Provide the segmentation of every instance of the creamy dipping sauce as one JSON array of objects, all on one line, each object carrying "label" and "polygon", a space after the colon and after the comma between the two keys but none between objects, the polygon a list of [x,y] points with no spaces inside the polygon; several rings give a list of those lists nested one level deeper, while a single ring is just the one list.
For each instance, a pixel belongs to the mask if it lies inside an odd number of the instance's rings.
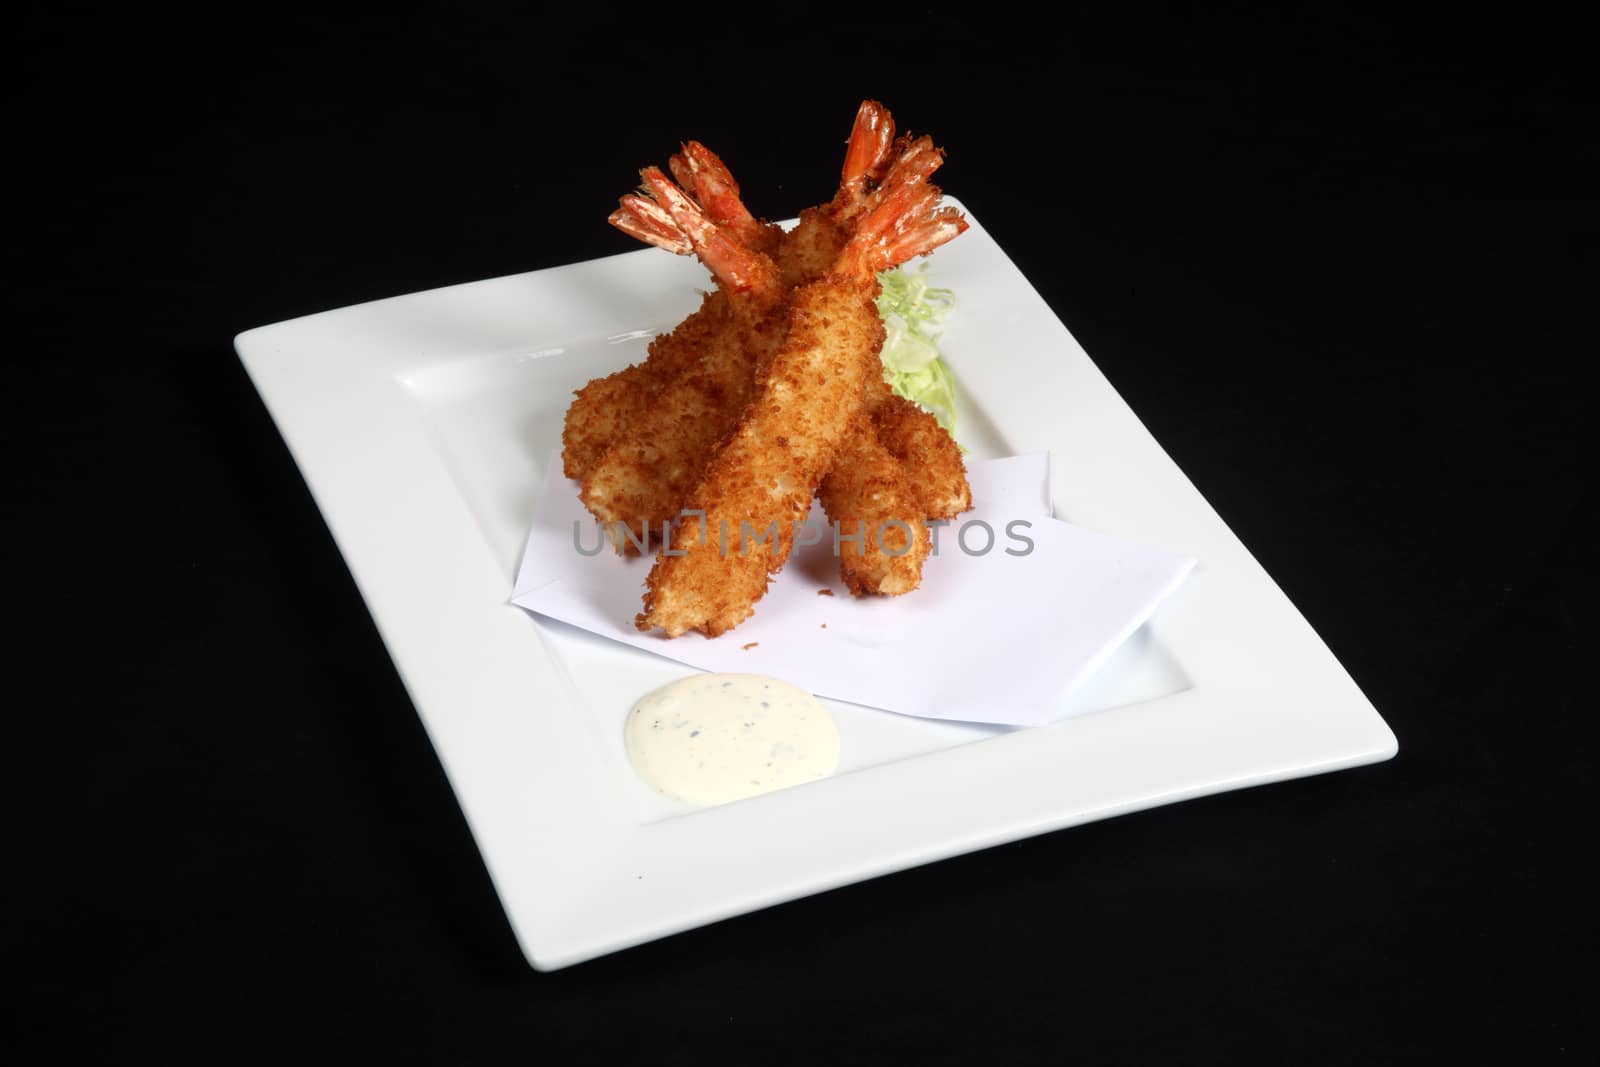
[{"label": "creamy dipping sauce", "polygon": [[779,679],[759,675],[712,673],[681,679],[645,696],[630,710],[625,729],[627,752],[636,772],[658,792],[685,802],[701,805],[719,804],[823,778],[837,769],[840,751],[839,734],[829,711],[809,693]]}]

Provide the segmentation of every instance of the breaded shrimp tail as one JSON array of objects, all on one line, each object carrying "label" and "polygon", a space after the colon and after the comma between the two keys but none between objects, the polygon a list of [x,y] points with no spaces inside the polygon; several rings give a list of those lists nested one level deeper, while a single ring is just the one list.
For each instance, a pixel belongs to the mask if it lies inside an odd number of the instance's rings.
[{"label": "breaded shrimp tail", "polygon": [[752,251],[769,256],[775,256],[783,232],[779,227],[755,218],[742,201],[738,184],[721,158],[700,142],[691,140],[681,145],[681,151],[670,158],[669,168],[683,190],[703,209],[706,216],[729,233],[731,238]]},{"label": "breaded shrimp tail", "polygon": [[784,273],[784,281],[792,287],[812,281],[828,271],[853,233],[856,219],[871,192],[881,183],[894,146],[895,123],[888,109],[876,101],[866,100],[859,107],[848,139],[846,154],[836,193],[829,202],[801,211],[797,225],[782,236],[777,258]]}]

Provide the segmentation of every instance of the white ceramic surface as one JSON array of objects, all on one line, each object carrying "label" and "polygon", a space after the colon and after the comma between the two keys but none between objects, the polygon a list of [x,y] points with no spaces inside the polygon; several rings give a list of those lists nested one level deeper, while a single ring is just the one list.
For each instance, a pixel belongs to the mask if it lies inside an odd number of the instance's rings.
[{"label": "white ceramic surface", "polygon": [[1050,451],[1054,508],[1072,522],[1199,557],[1189,582],[1076,699],[1105,710],[1029,731],[922,720],[832,703],[844,746],[839,774],[823,781],[711,809],[686,808],[655,794],[632,774],[623,745],[623,718],[638,696],[689,672],[680,664],[530,616],[507,602],[532,505],[573,388],[642,357],[648,338],[692,310],[707,279],[695,262],[652,250],[389,299],[249,330],[235,344],[329,524],[444,765],[528,960],[547,970],[796,897],[1010,840],[1192,797],[1377,761],[1396,753],[1395,737],[1318,636],[1142,425],[975,218],[971,230],[933,257],[934,280],[959,296],[942,345],[961,385],[961,440],[979,456]]}]

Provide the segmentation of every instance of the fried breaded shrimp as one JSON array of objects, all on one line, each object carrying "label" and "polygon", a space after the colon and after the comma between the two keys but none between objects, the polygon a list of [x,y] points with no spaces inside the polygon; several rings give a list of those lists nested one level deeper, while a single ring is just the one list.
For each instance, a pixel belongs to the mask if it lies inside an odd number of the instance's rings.
[{"label": "fried breaded shrimp", "polygon": [[[864,383],[863,414],[844,441],[832,468],[819,487],[819,497],[837,535],[840,577],[853,596],[901,595],[918,587],[931,542],[923,520],[937,517],[926,509],[924,498],[942,501],[966,488],[964,466],[953,469],[958,486],[943,484],[953,473],[946,463],[922,471],[895,454],[879,436],[874,418],[876,411],[893,408],[897,400],[883,378],[880,362]],[[858,112],[840,188],[810,244],[826,245],[829,226],[835,238],[853,232],[863,214],[874,201],[873,190],[884,185],[912,186],[925,181],[942,165],[943,155],[928,138],[894,137],[893,120],[882,106],[867,100]]]},{"label": "fried breaded shrimp", "polygon": [[[652,340],[645,360],[606,377],[595,379],[577,391],[565,417],[563,431],[563,469],[566,477],[581,481],[622,435],[645,421],[654,395],[696,364],[715,334],[726,328],[730,315],[725,293],[715,290],[704,298],[700,307],[673,330]],[[691,196],[718,207],[713,217],[743,246],[771,255],[782,231],[752,217],[739,198],[738,185],[722,160],[699,142],[690,141],[668,162],[674,174]],[[693,247],[664,206],[646,196],[627,195],[608,221],[636,238],[680,254],[690,254]]]},{"label": "fried breaded shrimp", "polygon": [[864,409],[848,431],[827,475],[819,485],[818,496],[837,534],[841,578],[854,596],[905,594],[917,588],[931,544],[922,508],[902,463],[882,444]]},{"label": "fried breaded shrimp", "polygon": [[[842,445],[837,465],[863,464],[863,471],[843,471],[823,482],[821,497],[830,520],[847,532],[839,553],[841,578],[855,595],[896,595],[918,587],[927,540],[924,518],[947,518],[970,506],[970,494],[958,448],[936,421],[911,403],[893,395],[880,376],[867,382],[866,404],[875,412],[883,408],[895,435],[893,443],[878,440],[875,422],[861,422]],[[701,200],[708,217],[766,248],[776,232],[777,257],[786,283],[798,286],[822,276],[837,258],[872,199],[872,191],[886,183],[914,184],[926,180],[942,164],[942,155],[928,138],[895,137],[892,115],[880,104],[868,99],[857,110],[836,195],[829,203],[803,212],[797,226],[786,234],[755,222],[739,200],[730,174],[721,167],[719,188],[711,188],[712,201]],[[909,544],[879,545],[874,536],[880,528],[896,538],[900,529],[913,530]],[[864,543],[850,541],[848,533],[864,522],[869,535]],[[944,446],[926,432],[930,429],[943,438]],[[857,432],[871,439],[853,440]]]},{"label": "fried breaded shrimp", "polygon": [[[881,180],[893,145],[894,123],[887,109],[873,100],[859,106],[850,136],[838,191],[830,202],[803,212],[799,224],[787,234],[779,227],[755,218],[743,203],[738,185],[727,165],[703,143],[688,140],[668,162],[671,172],[686,193],[697,201],[709,219],[745,248],[777,258],[787,287],[819,278],[832,264],[848,239],[870,186]],[[729,318],[725,292],[715,291],[707,296],[699,309],[675,329],[652,340],[646,360],[607,377],[594,380],[578,391],[567,413],[563,433],[563,466],[566,477],[582,481],[623,434],[647,420],[658,392],[694,365],[716,332],[726,327]],[[612,225],[638,239],[681,255],[692,254],[692,244],[663,205],[648,196],[629,194],[609,219]]]},{"label": "fried breaded shrimp", "polygon": [[[928,421],[949,443],[949,455],[940,455],[906,431],[919,429],[912,415],[921,409],[893,394],[884,380],[880,362],[864,384],[865,415],[844,443],[832,469],[820,487],[820,498],[835,529],[863,534],[859,543],[839,538],[840,578],[855,596],[904,594],[918,587],[930,543],[924,519],[947,517],[939,511],[971,496],[958,448],[929,415]],[[857,113],[856,132],[866,128],[876,135],[853,136],[840,188],[826,215],[836,234],[853,231],[862,215],[874,202],[875,187],[911,187],[925,182],[943,163],[943,155],[927,137],[893,139],[893,123],[886,110],[868,100]],[[908,452],[902,456],[877,432],[877,413],[888,413],[897,444]],[[871,150],[856,151],[858,141],[871,144]],[[918,467],[917,460],[930,458],[936,462]]]},{"label": "fried breaded shrimp", "polygon": [[[752,330],[748,304],[742,316],[732,292],[770,286],[770,278],[730,253],[734,244],[758,252],[775,251],[787,286],[814,281],[833,265],[881,187],[921,183],[939,167],[943,157],[928,138],[896,137],[888,110],[869,99],[857,111],[837,192],[830,202],[806,211],[789,233],[753,217],[740,198],[737,184],[722,161],[698,142],[687,142],[669,163],[674,175],[724,239],[720,288],[691,320],[657,343],[664,344],[693,329],[702,354],[686,372],[653,353],[646,363],[588,386],[597,399],[611,399],[613,418],[584,421],[586,451],[604,450],[604,458],[579,466],[568,447],[566,468],[582,470],[583,500],[608,526],[619,549],[638,550],[647,540],[640,526],[657,528],[675,514],[754,387],[753,373],[740,378],[740,351],[753,368],[782,336],[776,316]],[[841,577],[855,595],[898,594],[916,588],[929,541],[923,518],[944,518],[971,505],[959,449],[931,416],[891,392],[879,373],[865,379],[863,400],[874,419],[856,419],[841,443],[835,471],[818,487],[829,517],[844,531],[839,550]],[[704,253],[681,224],[682,201],[647,191],[625,197],[611,221],[627,233],[680,254]],[[876,422],[881,411],[891,437],[881,440]],[[676,379],[657,380],[662,367],[678,370]],[[569,446],[579,434],[569,417]],[[622,536],[623,523],[633,524],[634,537]]]},{"label": "fried breaded shrimp", "polygon": [[[795,524],[804,521],[819,483],[828,472],[848,431],[859,423],[869,377],[877,375],[884,329],[873,302],[878,289],[876,272],[927,252],[962,232],[967,224],[953,209],[938,209],[939,190],[925,182],[888,184],[873,194],[856,232],[826,276],[793,291],[786,337],[758,377],[756,394],[733,433],[715,456],[687,506],[705,512],[704,537],[687,525],[681,555],[662,553],[648,578],[644,607],[635,624],[641,629],[660,628],[673,637],[694,629],[715,637],[746,619],[791,550]],[[741,543],[745,529],[762,539]]]},{"label": "fried breaded shrimp", "polygon": [[886,381],[881,378],[877,382],[869,384],[866,403],[875,435],[886,450],[897,459],[920,504],[920,513],[927,519],[948,520],[972,508],[971,493],[960,448],[932,414],[912,401],[893,392]]},{"label": "fried breaded shrimp", "polygon": [[[695,202],[656,167],[642,171],[642,200],[665,209],[672,224],[713,274],[726,298],[719,327],[702,337],[700,357],[673,380],[658,387],[645,405],[646,414],[624,430],[584,477],[580,496],[585,505],[607,528],[617,549],[642,550],[652,532],[674,518],[701,477],[717,445],[732,429],[754,390],[757,367],[782,339],[786,321],[781,309],[787,294],[775,263],[767,256],[749,249],[707,218]],[[656,232],[662,233],[666,224],[653,219]],[[638,203],[627,205],[643,215]]]},{"label": "fried breaded shrimp", "polygon": [[[828,271],[849,238],[872,190],[884,182],[897,162],[904,173],[926,177],[938,163],[927,139],[895,138],[895,124],[887,107],[868,99],[860,104],[851,129],[838,189],[831,201],[802,212],[798,225],[789,231],[756,219],[743,204],[733,174],[716,154],[698,141],[690,141],[668,162],[674,176],[710,219],[746,248],[775,256],[788,287],[811,281]],[[730,320],[724,292],[715,291],[675,330],[653,340],[647,361],[586,385],[569,409],[564,430],[564,471],[569,478],[585,480],[597,461],[625,434],[664,409],[658,393],[695,363]],[[884,442],[891,453],[908,463],[905,475],[915,483],[918,498],[929,506],[926,518],[947,518],[971,506],[960,450],[938,424],[910,402],[893,397],[886,385],[874,382],[868,389],[881,388],[883,397],[867,396],[875,412],[885,402],[898,417],[891,424],[893,439]],[[692,245],[663,205],[646,196],[628,195],[609,221],[636,238],[680,254],[692,254]]]}]

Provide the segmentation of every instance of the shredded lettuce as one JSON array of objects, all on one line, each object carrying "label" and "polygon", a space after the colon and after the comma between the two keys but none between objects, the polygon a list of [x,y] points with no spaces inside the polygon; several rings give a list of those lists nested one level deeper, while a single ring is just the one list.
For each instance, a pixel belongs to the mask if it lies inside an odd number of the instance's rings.
[{"label": "shredded lettuce", "polygon": [[955,382],[937,347],[939,335],[936,331],[955,304],[953,291],[929,286],[926,275],[928,263],[924,261],[915,271],[898,268],[880,273],[881,293],[875,301],[887,333],[881,356],[885,379],[895,392],[929,410],[943,427],[953,435],[956,417]]}]

